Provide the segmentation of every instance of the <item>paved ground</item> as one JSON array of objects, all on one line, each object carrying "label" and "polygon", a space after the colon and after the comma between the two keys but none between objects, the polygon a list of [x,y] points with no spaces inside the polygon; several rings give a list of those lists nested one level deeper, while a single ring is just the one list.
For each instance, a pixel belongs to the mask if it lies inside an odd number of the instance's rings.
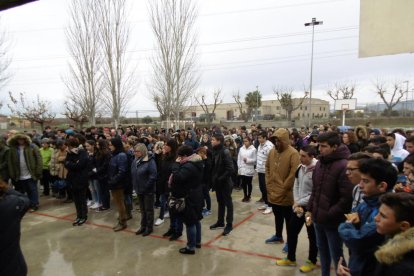
[{"label": "paved ground", "polygon": [[[202,248],[197,250],[196,255],[184,256],[177,251],[185,245],[186,239],[184,234],[180,241],[171,242],[161,236],[168,229],[169,221],[156,228],[152,236],[144,237],[135,235],[139,222],[139,214],[136,210],[125,231],[114,233],[112,228],[117,216],[114,210],[102,213],[90,212],[88,223],[74,228],[71,223],[75,216],[74,204],[64,204],[59,200],[42,196],[40,209],[36,212],[25,216],[22,225],[22,247],[29,269],[29,275],[60,275],[185,275],[256,275],[303,275],[298,268],[306,259],[308,245],[305,227],[301,233],[297,253],[298,267],[279,267],[274,264],[276,259],[286,257],[282,250],[283,244],[268,245],[263,242],[274,233],[274,215],[264,215],[257,210],[258,204],[254,204],[259,194],[256,183],[252,203],[241,203],[242,191],[233,191],[235,215],[234,231],[227,237],[220,236],[221,230],[211,231],[208,227],[216,221],[216,206],[215,194],[211,193],[213,205],[213,214],[202,220]],[[320,270],[318,269],[307,275],[320,275]]]}]

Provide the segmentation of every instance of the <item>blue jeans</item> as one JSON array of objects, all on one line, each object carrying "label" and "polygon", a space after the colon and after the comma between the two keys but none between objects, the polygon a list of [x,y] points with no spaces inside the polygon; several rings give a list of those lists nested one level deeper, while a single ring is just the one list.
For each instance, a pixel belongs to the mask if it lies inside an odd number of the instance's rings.
[{"label": "blue jeans", "polygon": [[178,234],[182,234],[183,230],[183,223],[179,217],[174,212],[170,212],[170,228],[174,230],[174,232]]},{"label": "blue jeans", "polygon": [[31,207],[35,207],[39,206],[39,198],[38,194],[37,181],[31,178],[30,179],[24,180],[20,180],[18,181],[18,185],[22,185],[21,186],[25,193],[27,193],[29,199],[31,203]]},{"label": "blue jeans", "polygon": [[330,276],[331,260],[334,262],[335,270],[336,272],[337,267],[340,257],[343,257],[343,242],[339,235],[338,231],[336,227],[330,227],[323,225],[314,223],[317,245],[320,253],[321,273],[322,276]]},{"label": "blue jeans", "polygon": [[159,217],[160,219],[164,219],[164,215],[167,209],[167,201],[168,195],[166,194],[161,194],[160,197],[160,212]]},{"label": "blue jeans", "polygon": [[101,198],[100,185],[97,179],[91,179],[93,180],[89,180],[89,188],[91,193],[92,199],[92,201],[99,204],[102,204]]},{"label": "blue jeans", "polygon": [[208,186],[204,184],[202,188],[204,201],[205,201],[206,207],[207,210],[211,211],[211,198],[209,192],[210,188]]},{"label": "blue jeans", "polygon": [[200,221],[199,221],[194,224],[186,224],[187,242],[187,248],[191,250],[195,250],[196,246],[201,244],[201,225]]}]

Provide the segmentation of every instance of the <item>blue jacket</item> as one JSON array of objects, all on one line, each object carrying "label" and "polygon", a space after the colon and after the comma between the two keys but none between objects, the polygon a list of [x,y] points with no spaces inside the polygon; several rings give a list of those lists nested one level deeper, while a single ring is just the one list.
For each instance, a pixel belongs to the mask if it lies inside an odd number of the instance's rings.
[{"label": "blue jacket", "polygon": [[131,172],[132,182],[134,189],[137,194],[154,194],[156,190],[157,170],[156,163],[152,155],[150,157],[148,155],[141,159],[137,159],[135,158],[131,165]]},{"label": "blue jacket", "polygon": [[338,230],[341,237],[345,244],[350,250],[349,268],[350,268],[351,275],[371,275],[375,270],[376,261],[375,258],[374,253],[384,241],[385,237],[377,233],[375,221],[374,219],[378,212],[380,204],[379,199],[380,194],[375,196],[364,197],[364,201],[355,208],[355,212],[357,212],[360,219],[360,223],[356,225],[347,222],[340,224]]},{"label": "blue jacket", "polygon": [[122,152],[115,152],[112,157],[110,161],[109,168],[109,172],[108,174],[109,178],[108,185],[109,183],[109,188],[110,190],[119,189],[123,189],[126,187],[127,183],[127,166],[128,162],[126,153]]}]

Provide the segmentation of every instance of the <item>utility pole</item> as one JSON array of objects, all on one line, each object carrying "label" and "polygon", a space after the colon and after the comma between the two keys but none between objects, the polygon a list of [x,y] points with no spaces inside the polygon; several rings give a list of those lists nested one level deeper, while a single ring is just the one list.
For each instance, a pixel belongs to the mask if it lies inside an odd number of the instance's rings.
[{"label": "utility pole", "polygon": [[303,24],[306,26],[304,27],[311,26],[312,26],[312,41],[311,60],[310,79],[309,96],[310,94],[309,101],[309,112],[308,119],[309,119],[308,123],[308,127],[309,129],[311,128],[312,106],[312,88],[313,68],[313,64],[314,44],[314,26],[317,25],[322,25],[323,23],[323,21],[316,21],[316,18],[312,18],[312,22],[307,23]]}]

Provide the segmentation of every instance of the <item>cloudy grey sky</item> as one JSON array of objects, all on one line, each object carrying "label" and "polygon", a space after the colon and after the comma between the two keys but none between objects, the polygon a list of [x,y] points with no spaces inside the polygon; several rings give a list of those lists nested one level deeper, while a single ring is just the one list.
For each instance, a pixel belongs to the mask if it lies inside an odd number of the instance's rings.
[{"label": "cloudy grey sky", "polygon": [[[311,41],[311,27],[304,27],[304,22],[310,22],[313,17],[323,21],[323,26],[315,26],[314,96],[328,100],[325,90],[336,82],[356,82],[358,103],[379,102],[380,98],[376,96],[371,85],[372,80],[378,77],[405,80],[409,80],[414,88],[414,55],[406,54],[358,59],[359,12],[359,0],[262,0],[258,1],[244,0],[196,0],[199,4],[199,15],[197,28],[199,35],[199,65],[201,76],[201,81],[198,92],[212,93],[214,89],[220,88],[225,93],[224,102],[232,102],[232,94],[238,90],[243,97],[247,92],[255,90],[257,85],[265,99],[273,97],[272,87],[293,87],[299,97],[304,88],[309,86]],[[1,24],[7,31],[13,42],[10,52],[13,59],[11,66],[13,77],[1,93],[0,99],[7,100],[7,90],[14,93],[25,92],[33,98],[36,94],[51,101],[53,110],[59,114],[67,92],[61,78],[68,72],[67,62],[69,58],[64,31],[68,21],[67,13],[69,0],[40,0],[34,3],[6,11],[1,13]],[[150,81],[151,71],[148,61],[155,47],[147,15],[147,0],[130,1],[129,23],[131,28],[131,41],[128,55],[132,64],[136,69],[136,80],[139,85],[136,96],[130,101],[129,116],[135,116],[135,111],[139,110],[141,114],[155,115],[155,107],[149,99],[146,84]],[[2,113],[7,113],[7,108],[3,107]]]}]

